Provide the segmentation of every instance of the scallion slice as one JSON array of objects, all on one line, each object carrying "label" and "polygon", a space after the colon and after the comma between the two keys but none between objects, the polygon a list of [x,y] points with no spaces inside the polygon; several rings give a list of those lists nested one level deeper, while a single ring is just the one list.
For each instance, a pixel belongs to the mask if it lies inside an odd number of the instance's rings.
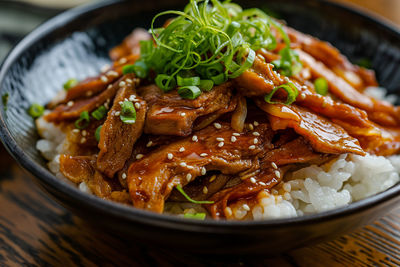
[{"label": "scallion slice", "polygon": [[43,115],[43,113],[45,109],[42,105],[35,103],[34,103],[29,107],[28,112],[28,114],[33,118],[37,118]]},{"label": "scallion slice", "polygon": [[148,75],[149,70],[148,67],[144,61],[137,61],[133,64],[129,65],[125,65],[122,69],[122,73],[125,75],[130,73],[134,73],[137,77],[142,78],[146,78]]},{"label": "scallion slice", "polygon": [[176,87],[176,82],[174,77],[164,74],[160,74],[155,78],[155,82],[157,86],[165,92],[169,91],[172,89]]},{"label": "scallion slice", "polygon": [[100,107],[96,109],[96,110],[91,113],[92,117],[93,117],[97,120],[99,120],[103,119],[106,114],[107,114],[107,110],[104,106],[100,106]]},{"label": "scallion slice", "polygon": [[210,77],[210,79],[215,83],[213,84],[218,85],[222,84],[227,81],[227,77],[226,77],[225,73],[221,73],[221,74],[214,76]]},{"label": "scallion slice", "polygon": [[95,138],[97,141],[98,143],[100,139],[100,134],[102,127],[102,125],[101,125],[98,127],[97,128],[95,132]]},{"label": "scallion slice", "polygon": [[191,219],[204,220],[206,218],[206,214],[204,213],[196,213],[192,214],[190,213],[186,213],[185,215],[184,213],[184,218]]},{"label": "scallion slice", "polygon": [[327,95],[329,87],[328,84],[327,80],[321,77],[319,78],[317,78],[314,82],[315,91],[319,94],[324,96]]},{"label": "scallion slice", "polygon": [[199,86],[200,84],[200,77],[194,76],[196,77],[187,77],[189,78],[181,77],[179,74],[177,77],[177,85],[180,86]]},{"label": "scallion slice", "polygon": [[81,111],[80,117],[79,119],[75,121],[75,127],[79,129],[83,129],[87,128],[90,122],[89,112],[87,111],[83,111],[82,113]]},{"label": "scallion slice", "polygon": [[[276,87],[268,94],[264,98],[267,103],[272,104],[282,104],[289,105],[293,103],[296,99],[298,95],[298,91],[296,87],[293,83],[289,82],[289,83],[281,85]],[[284,103],[278,102],[273,101],[271,100],[273,96],[278,90],[278,89],[282,89],[286,91],[287,95],[287,98],[285,102]]]},{"label": "scallion slice", "polygon": [[134,124],[136,121],[136,111],[132,102],[130,101],[123,101],[125,102],[121,103],[121,112],[120,117],[121,121],[127,124]]},{"label": "scallion slice", "polygon": [[63,88],[68,91],[71,88],[75,86],[79,83],[78,80],[71,78],[73,79],[70,79],[64,83]]},{"label": "scallion slice", "polygon": [[178,94],[183,98],[188,99],[192,99],[190,100],[196,99],[199,95],[200,97],[201,92],[200,88],[196,86],[184,86],[178,88]]},{"label": "scallion slice", "polygon": [[175,188],[190,202],[197,204],[212,204],[215,202],[213,201],[197,201],[190,198],[184,191],[181,185],[177,185]]},{"label": "scallion slice", "polygon": [[214,84],[215,83],[211,80],[201,80],[199,86],[202,91],[209,91],[213,88]]}]

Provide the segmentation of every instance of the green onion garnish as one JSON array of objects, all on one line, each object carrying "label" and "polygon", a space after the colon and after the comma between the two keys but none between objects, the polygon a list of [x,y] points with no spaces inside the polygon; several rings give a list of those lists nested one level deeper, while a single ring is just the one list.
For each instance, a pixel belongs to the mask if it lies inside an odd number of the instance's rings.
[{"label": "green onion garnish", "polygon": [[[265,96],[265,101],[270,104],[282,104],[289,105],[293,103],[296,99],[298,95],[298,91],[296,87],[293,83],[289,82],[290,83],[284,84],[274,88],[270,93]],[[287,98],[285,102],[284,103],[272,101],[271,100],[273,96],[276,92],[278,89],[282,89],[286,91],[287,95]]]},{"label": "green onion garnish", "polygon": [[155,82],[157,86],[165,92],[169,91],[174,88],[176,87],[176,83],[175,78],[174,78],[171,76],[163,74],[160,74],[155,78]]},{"label": "green onion garnish", "polygon": [[[191,0],[183,11],[169,11],[161,12],[153,18],[150,31],[153,36],[154,41],[141,41],[141,57],[139,61],[144,62],[148,68],[154,71],[156,75],[155,83],[165,92],[175,88],[177,82],[179,86],[199,86],[198,79],[186,81],[186,77],[179,77],[183,71],[192,72],[191,77],[198,77],[204,80],[211,80],[214,84],[219,85],[230,79],[236,78],[253,65],[255,59],[256,51],[262,48],[273,51],[278,45],[272,27],[276,29],[284,40],[286,46],[281,52],[281,59],[277,65],[282,71],[294,74],[301,68],[297,54],[290,49],[290,40],[280,23],[274,20],[261,10],[256,8],[243,10],[240,6],[227,1],[221,2],[217,0],[205,1]],[[155,28],[156,22],[161,16],[174,16],[167,27]],[[213,87],[208,82],[207,86],[200,86],[205,92]]]},{"label": "green onion garnish", "polygon": [[196,204],[212,204],[215,202],[213,201],[197,201],[192,199],[186,194],[181,186],[182,185],[177,185],[176,188],[188,201]]},{"label": "green onion garnish", "polygon": [[128,65],[123,66],[122,71],[123,74],[125,75],[130,73],[134,73],[137,77],[142,78],[146,78],[148,74],[149,70],[146,64],[142,61],[136,61],[134,64]]},{"label": "green onion garnish", "polygon": [[71,78],[73,79],[70,79],[66,82],[64,83],[63,88],[66,90],[68,90],[73,87],[77,85],[79,82],[78,80]]},{"label": "green onion garnish", "polygon": [[82,113],[81,111],[80,117],[79,119],[75,121],[75,127],[79,129],[84,129],[89,126],[90,121],[89,112],[87,111],[83,111]]},{"label": "green onion garnish", "polygon": [[196,86],[200,85],[200,77],[194,76],[196,77],[191,77],[185,78],[178,75],[177,78],[177,85],[180,86]]},{"label": "green onion garnish", "polygon": [[107,114],[107,110],[104,106],[100,106],[100,107],[96,109],[96,110],[91,113],[92,117],[93,117],[97,120],[99,120],[103,119],[106,114]]},{"label": "green onion garnish", "polygon": [[95,133],[95,138],[97,141],[98,143],[100,139],[100,133],[102,126],[101,124],[96,130]]},{"label": "green onion garnish", "polygon": [[34,103],[29,107],[28,112],[28,114],[33,118],[37,118],[43,115],[45,109],[42,105],[35,103]]},{"label": "green onion garnish", "polygon": [[124,101],[124,102],[120,104],[122,109],[121,112],[120,117],[121,121],[127,124],[134,124],[136,121],[136,111],[134,107],[132,102],[128,101]]},{"label": "green onion garnish", "polygon": [[199,95],[200,97],[201,92],[200,88],[196,86],[184,86],[178,88],[178,93],[182,98],[187,99],[192,99],[190,100],[196,99]]},{"label": "green onion garnish", "polygon": [[202,91],[209,91],[213,88],[214,84],[215,83],[211,80],[201,80],[199,86]]},{"label": "green onion garnish", "polygon": [[196,213],[192,214],[190,213],[186,213],[185,215],[184,213],[184,218],[191,219],[204,220],[206,218],[206,214],[204,213]]},{"label": "green onion garnish", "polygon": [[7,110],[7,106],[9,97],[9,93],[4,93],[2,96],[2,101],[4,110]]},{"label": "green onion garnish", "polygon": [[278,69],[281,70],[282,74],[286,76],[291,76],[295,75],[300,72],[302,68],[302,64],[300,63],[298,53],[297,55],[296,51],[292,50],[287,47],[284,47],[279,53],[281,57],[279,60],[276,60],[271,63]]},{"label": "green onion garnish", "polygon": [[321,77],[319,78],[317,78],[314,82],[315,91],[319,94],[324,96],[327,95],[328,91],[328,84],[327,80]]}]

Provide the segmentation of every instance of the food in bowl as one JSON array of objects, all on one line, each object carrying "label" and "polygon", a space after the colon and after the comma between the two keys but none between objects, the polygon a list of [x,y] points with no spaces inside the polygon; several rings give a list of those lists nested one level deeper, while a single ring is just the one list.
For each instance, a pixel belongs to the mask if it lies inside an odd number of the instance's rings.
[{"label": "food in bowl", "polygon": [[[80,190],[111,200],[154,212],[176,214],[185,218],[202,219],[206,217],[217,219],[246,220],[291,217],[333,209],[388,189],[399,181],[400,157],[396,155],[400,149],[400,109],[383,99],[384,90],[379,88],[373,71],[350,63],[338,50],[327,43],[297,31],[270,17],[257,8],[244,10],[239,6],[228,2],[192,0],[184,11],[169,11],[161,13],[154,18],[150,30],[135,29],[121,44],[110,51],[112,66],[106,66],[99,75],[82,81],[68,80],[61,91],[45,108],[34,103],[28,111],[35,119],[40,138],[37,148],[49,162],[49,168],[58,178],[66,178],[76,184]],[[161,16],[173,14],[174,18],[168,19],[161,28],[155,27]]]}]

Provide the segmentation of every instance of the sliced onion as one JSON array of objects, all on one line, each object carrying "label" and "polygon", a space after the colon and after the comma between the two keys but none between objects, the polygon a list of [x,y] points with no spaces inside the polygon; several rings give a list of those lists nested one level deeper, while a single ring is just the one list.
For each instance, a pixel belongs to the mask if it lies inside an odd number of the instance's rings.
[{"label": "sliced onion", "polygon": [[198,124],[194,125],[193,130],[196,131],[200,130],[206,127],[212,123],[216,120],[222,115],[220,114],[212,114],[205,116],[198,119],[200,121],[196,122]]},{"label": "sliced onion", "polygon": [[231,118],[231,126],[235,131],[242,132],[244,128],[245,121],[247,116],[247,105],[246,98],[244,97],[240,97],[238,101],[238,104]]}]

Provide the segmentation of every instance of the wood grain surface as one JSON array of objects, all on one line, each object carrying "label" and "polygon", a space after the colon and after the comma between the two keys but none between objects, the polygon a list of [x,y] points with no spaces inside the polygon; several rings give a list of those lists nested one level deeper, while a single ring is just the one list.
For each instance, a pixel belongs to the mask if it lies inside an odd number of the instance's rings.
[{"label": "wood grain surface", "polygon": [[[236,261],[230,261],[224,258],[215,258],[195,257],[168,251],[162,251],[138,246],[131,242],[122,241],[105,232],[96,230],[57,204],[41,191],[32,181],[29,174],[22,170],[0,145],[0,266],[177,266],[181,265],[200,266],[215,266],[219,265],[242,266],[371,266],[400,266],[400,207],[374,223],[345,236],[332,241],[292,251],[272,258]],[[400,14],[400,0],[350,0],[355,3],[364,4],[382,14],[387,14],[381,11],[383,3],[397,3],[386,7],[388,14]]]}]

